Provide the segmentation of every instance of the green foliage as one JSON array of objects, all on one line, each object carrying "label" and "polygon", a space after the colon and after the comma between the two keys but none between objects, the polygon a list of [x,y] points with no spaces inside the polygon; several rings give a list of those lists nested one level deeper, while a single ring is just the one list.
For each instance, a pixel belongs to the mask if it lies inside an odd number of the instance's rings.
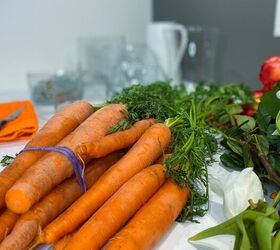
[{"label": "green foliage", "polygon": [[245,167],[244,166],[243,158],[236,154],[232,153],[223,153],[220,157],[220,159],[224,166],[232,169],[240,171],[241,170]]},{"label": "green foliage", "polygon": [[152,118],[156,118],[160,122],[164,122],[167,118],[171,117],[176,113],[173,109],[176,104],[177,100],[179,100],[181,95],[186,93],[184,87],[182,86],[178,89],[173,89],[169,83],[161,82],[157,82],[147,86],[140,85],[134,85],[131,87],[125,88],[119,95],[115,95],[108,103],[121,103],[126,105],[130,118],[131,123],[135,122],[142,119]]},{"label": "green foliage", "polygon": [[226,234],[235,236],[235,242],[234,249],[245,249],[243,250],[251,249],[270,250],[274,250],[279,249],[280,245],[280,218],[277,214],[276,207],[279,202],[280,194],[279,192],[275,200],[271,205],[260,200],[256,205],[250,201],[250,206],[244,211],[238,215],[216,226],[207,229],[189,238],[189,240],[194,241],[199,240],[218,235],[222,235]]},{"label": "green foliage", "polygon": [[280,176],[280,155],[276,154],[270,154],[269,156],[268,154],[268,159],[271,165],[277,174]]},{"label": "green foliage", "polygon": [[237,125],[238,126],[244,131],[250,131],[254,129],[256,125],[255,119],[249,116],[243,115],[235,115],[234,118],[236,119]]},{"label": "green foliage", "polygon": [[267,111],[264,104],[261,102],[258,107],[258,109],[255,115],[256,123],[258,124],[258,128],[263,132],[267,132],[266,131],[272,118],[270,114]]},{"label": "green foliage", "polygon": [[[280,184],[280,173],[279,168],[277,165],[280,154],[280,135],[275,133],[277,126],[277,119],[273,118],[277,112],[271,113],[271,107],[268,106],[274,103],[267,100],[272,95],[268,94],[264,99],[261,99],[266,101],[260,103],[259,107],[254,117],[248,117],[241,115],[234,115],[235,121],[232,123],[230,128],[228,128],[218,131],[224,138],[222,144],[228,151],[226,154],[221,156],[221,160],[225,166],[233,168],[239,168],[243,162],[243,167],[254,167],[255,172],[263,179],[266,178],[267,181],[272,182],[279,186]],[[280,115],[278,115],[279,122],[280,124]],[[238,155],[238,160],[236,156],[236,155]]]},{"label": "green foliage", "polygon": [[262,104],[270,116],[275,119],[280,109],[280,101],[276,96],[276,92],[279,90],[277,89],[266,92],[263,96],[262,95],[261,102]]},{"label": "green foliage", "polygon": [[194,220],[195,215],[201,216],[207,211],[208,191],[208,181],[207,166],[213,159],[213,155],[217,149],[217,141],[213,135],[214,128],[208,120],[219,123],[226,123],[231,122],[234,116],[243,111],[242,105],[252,103],[251,93],[243,85],[235,84],[231,84],[220,86],[215,85],[207,86],[202,83],[199,84],[194,92],[188,93],[183,85],[176,88],[171,87],[169,83],[157,82],[147,86],[139,85],[134,85],[125,89],[119,94],[112,98],[108,103],[121,103],[126,106],[129,118],[127,122],[120,123],[110,132],[114,132],[128,128],[128,126],[141,119],[154,118],[159,122],[165,123],[172,130],[173,141],[168,150],[173,154],[166,160],[165,165],[168,175],[176,181],[181,186],[187,186],[191,193],[190,200],[177,220],[183,221],[187,219]]},{"label": "green foliage", "polygon": [[0,162],[0,165],[3,167],[5,167],[9,165],[9,164],[16,158],[8,155],[7,155],[3,156],[3,157]]}]

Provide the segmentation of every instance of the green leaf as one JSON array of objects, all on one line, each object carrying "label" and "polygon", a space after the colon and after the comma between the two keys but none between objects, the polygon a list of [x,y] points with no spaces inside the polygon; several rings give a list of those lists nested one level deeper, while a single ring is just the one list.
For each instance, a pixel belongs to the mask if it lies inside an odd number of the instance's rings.
[{"label": "green leaf", "polygon": [[229,154],[230,153],[225,153],[221,155],[220,158],[221,161],[224,166],[232,169],[239,170],[239,171],[244,168],[244,163],[242,159],[239,155]]},{"label": "green leaf", "polygon": [[229,141],[232,137],[232,139],[242,141],[242,133],[243,131],[238,127],[234,127],[236,126],[232,127],[231,127],[224,130],[223,133],[229,137]]},{"label": "green leaf", "polygon": [[255,226],[256,234],[259,247],[260,250],[271,250],[272,248],[272,234],[274,226],[277,222],[277,220],[269,218],[264,216],[261,216],[256,219]]},{"label": "green leaf", "polygon": [[280,141],[279,138],[280,140],[280,136],[278,135],[273,134],[275,130],[276,132],[277,130],[276,131],[276,126],[275,124],[271,124],[267,127],[266,136],[267,138],[270,143],[275,144],[279,141]]},{"label": "green leaf", "polygon": [[210,156],[213,155],[216,151],[217,153],[218,145],[216,138],[213,135],[209,134],[206,134],[205,137],[205,139],[207,150]]},{"label": "green leaf", "polygon": [[278,229],[278,231],[275,235],[272,241],[272,249],[275,250],[279,250],[280,248],[280,232]]},{"label": "green leaf", "polygon": [[252,117],[244,115],[237,115],[233,116],[235,117],[237,124],[243,131],[249,131],[254,129],[256,125],[255,119]]},{"label": "green leaf", "polygon": [[7,155],[3,156],[3,157],[0,162],[0,165],[3,167],[5,167],[9,165],[9,164],[16,158],[8,155]]},{"label": "green leaf", "polygon": [[272,167],[277,173],[280,177],[280,157],[276,155],[272,154],[269,154],[268,156],[268,160]]},{"label": "green leaf", "polygon": [[270,147],[270,151],[275,151],[280,152],[280,135],[276,135],[272,133],[275,131],[277,131],[276,129],[276,125],[274,124],[270,124],[267,129],[266,137],[269,143]]},{"label": "green leaf", "polygon": [[227,114],[223,114],[217,117],[219,118],[217,120],[219,124],[224,124],[230,121],[230,116],[226,113]]},{"label": "green leaf", "polygon": [[218,225],[207,229],[200,232],[193,236],[188,239],[191,241],[195,241],[218,235],[226,235],[226,234],[230,235],[234,235],[238,234],[238,227],[236,223],[236,217],[234,217]]},{"label": "green leaf", "polygon": [[242,148],[243,152],[243,156],[245,165],[245,167],[254,167],[254,165],[251,154],[250,149],[248,143],[244,144]]},{"label": "green leaf", "polygon": [[272,90],[274,91],[269,91],[264,94],[261,99],[261,102],[262,104],[269,114],[271,116],[275,119],[280,109],[280,101],[276,96],[276,90]]},{"label": "green leaf", "polygon": [[241,156],[242,156],[242,148],[238,143],[231,141],[233,140],[229,140],[228,139],[227,144],[232,151],[237,154]]},{"label": "green leaf", "polygon": [[240,250],[241,240],[242,235],[241,234],[239,231],[235,236],[234,249],[232,250]]},{"label": "green leaf", "polygon": [[267,156],[267,155],[269,151],[269,143],[266,137],[262,135],[255,134],[254,137],[256,142],[256,146],[258,150],[262,155]]},{"label": "green leaf", "polygon": [[258,109],[255,115],[256,122],[258,127],[264,132],[266,131],[270,121],[272,120],[271,116],[267,111],[265,108],[263,103],[260,103],[258,107]]},{"label": "green leaf", "polygon": [[231,105],[228,111],[228,113],[232,115],[242,113],[243,111],[243,110],[242,106],[237,104],[232,104],[234,105]]},{"label": "green leaf", "polygon": [[257,250],[259,249],[258,245],[257,238],[255,231],[256,231],[255,228],[255,221],[251,222],[245,221],[245,225],[247,233],[248,233],[248,237],[249,237],[251,245],[251,249],[255,249]]},{"label": "green leaf", "polygon": [[240,246],[240,250],[247,250],[251,249],[251,244],[245,227],[244,223],[242,219],[242,217],[237,217],[236,222],[240,231],[242,236],[241,237]]},{"label": "green leaf", "polygon": [[276,117],[276,128],[279,134],[280,134],[280,111],[278,111],[278,113]]}]

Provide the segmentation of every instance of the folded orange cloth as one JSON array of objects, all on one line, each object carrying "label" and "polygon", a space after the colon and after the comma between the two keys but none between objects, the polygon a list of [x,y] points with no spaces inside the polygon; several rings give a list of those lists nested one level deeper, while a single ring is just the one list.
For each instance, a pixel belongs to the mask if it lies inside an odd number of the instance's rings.
[{"label": "folded orange cloth", "polygon": [[15,119],[7,123],[0,128],[0,142],[5,142],[14,140],[25,139],[30,139],[34,135],[38,128],[38,120],[33,106],[30,101],[26,100],[27,101],[17,101],[5,103],[0,103],[0,120],[4,119],[11,114],[19,109],[19,108],[24,106],[25,108],[19,116]]}]

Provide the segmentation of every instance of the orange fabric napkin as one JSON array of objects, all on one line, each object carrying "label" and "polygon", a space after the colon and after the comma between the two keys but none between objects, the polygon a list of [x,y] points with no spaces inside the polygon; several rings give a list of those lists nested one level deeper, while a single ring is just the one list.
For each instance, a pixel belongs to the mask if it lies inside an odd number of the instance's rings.
[{"label": "orange fabric napkin", "polygon": [[38,120],[33,106],[30,101],[26,100],[27,101],[17,101],[5,103],[0,103],[0,120],[4,119],[9,115],[16,111],[23,106],[26,108],[22,112],[17,118],[13,120],[8,122],[0,128],[0,142],[6,142],[14,140],[25,139],[29,139],[35,134],[38,129]]}]

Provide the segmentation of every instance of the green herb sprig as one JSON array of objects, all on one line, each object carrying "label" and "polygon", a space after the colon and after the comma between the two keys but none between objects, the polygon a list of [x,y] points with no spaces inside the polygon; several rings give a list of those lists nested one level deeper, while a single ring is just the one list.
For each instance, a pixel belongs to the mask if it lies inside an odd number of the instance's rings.
[{"label": "green herb sprig", "polygon": [[15,158],[15,157],[7,155],[3,156],[3,157],[0,162],[0,165],[3,167],[5,167],[9,165]]}]

